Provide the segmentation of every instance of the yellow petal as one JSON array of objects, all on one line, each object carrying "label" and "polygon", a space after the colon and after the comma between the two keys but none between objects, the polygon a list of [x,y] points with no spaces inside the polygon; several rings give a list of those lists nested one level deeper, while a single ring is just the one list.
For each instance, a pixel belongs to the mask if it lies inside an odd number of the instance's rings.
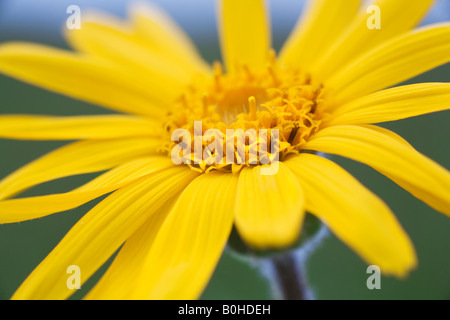
[{"label": "yellow petal", "polygon": [[395,38],[379,46],[342,68],[329,79],[326,85],[331,88],[335,93],[335,103],[339,105],[358,97],[383,89],[401,82],[446,63],[450,61],[450,24],[436,24],[423,27]]},{"label": "yellow petal", "polygon": [[378,6],[381,18],[381,22],[380,29],[371,29],[367,26],[375,12],[368,13],[368,5],[363,6],[361,12],[353,21],[349,21],[349,26],[335,42],[330,50],[323,51],[322,55],[314,61],[314,65],[311,66],[311,72],[320,75],[321,80],[325,80],[343,66],[365,53],[396,36],[408,31],[415,27],[425,15],[435,0],[376,0],[372,4]]},{"label": "yellow petal", "polygon": [[398,120],[402,119],[439,111],[450,109],[450,83],[421,83],[393,88],[377,92],[367,96],[357,99],[338,107],[332,114],[330,121],[326,122],[326,125],[335,125],[354,124],[375,123]]},{"label": "yellow petal", "polygon": [[97,177],[78,188],[73,191],[86,191],[118,184],[127,183],[135,180],[151,173],[164,169],[169,168],[174,165],[170,158],[162,156],[150,156],[133,160],[116,167]]},{"label": "yellow petal", "polygon": [[134,289],[134,284],[138,281],[137,276],[142,268],[144,259],[153,246],[153,243],[159,230],[177,199],[175,196],[161,209],[150,217],[125,243],[106,272],[95,286],[89,292],[84,299],[93,300],[125,300],[129,298]]},{"label": "yellow petal", "polygon": [[273,175],[262,175],[260,166],[252,168],[244,168],[239,175],[238,196],[237,194],[235,223],[238,231],[245,241],[254,247],[263,249],[272,248],[282,248],[291,245],[297,240],[301,230],[304,216],[304,198],[302,189],[296,178],[284,164],[280,163],[279,169],[277,173]]},{"label": "yellow petal", "polygon": [[0,201],[0,223],[12,223],[30,220],[43,217],[54,213],[66,211],[80,206],[103,195],[111,192],[121,187],[124,184],[118,184],[92,190],[88,191],[75,192],[71,192],[41,196],[8,200]]},{"label": "yellow petal", "polygon": [[107,139],[142,136],[155,136],[155,122],[136,117],[121,115],[89,116],[56,117],[44,116],[14,115],[4,115],[0,117],[0,138],[32,140],[72,140],[95,139]]},{"label": "yellow petal", "polygon": [[[0,46],[0,73],[7,75],[48,90],[115,110],[121,112],[153,116],[162,116],[165,110],[154,105],[153,102],[162,96],[159,92],[152,90],[152,82],[142,81],[132,73],[127,72],[108,61],[84,56],[71,52],[31,43],[7,43]],[[153,82],[158,82],[157,78]]]},{"label": "yellow petal", "polygon": [[[409,192],[438,210],[442,212],[446,212],[448,205],[444,202],[442,205],[442,200],[440,200],[440,196],[433,193],[422,190],[414,185],[407,182],[396,176],[391,175],[385,172],[381,172]],[[408,147],[413,148],[407,141],[400,136],[393,132],[387,129],[380,127],[372,125],[364,125],[362,126],[378,132],[391,138],[402,144],[406,145]],[[438,209],[442,207],[444,209]]]},{"label": "yellow petal", "polygon": [[396,182],[416,197],[440,212],[450,215],[450,172],[430,159],[424,156],[407,144],[381,132],[362,126],[343,125],[325,128],[312,137],[306,144],[304,148],[343,156],[367,164]]},{"label": "yellow petal", "polygon": [[176,97],[171,91],[178,93],[183,90],[183,86],[189,83],[193,74],[192,71],[177,63],[166,55],[156,52],[144,40],[133,33],[132,27],[121,21],[115,21],[115,19],[99,13],[88,12],[83,15],[83,22],[80,29],[68,30],[65,37],[76,50],[101,57],[117,63],[118,67],[123,66],[125,70],[132,70],[135,75],[139,77],[140,81],[148,83],[148,90],[162,95],[160,101],[167,100],[168,96]]},{"label": "yellow petal", "polygon": [[183,192],[160,229],[135,278],[132,294],[127,298],[134,299],[197,299],[209,280],[227,242],[232,226],[237,184],[237,177],[231,174],[212,172],[202,175],[193,181]]},{"label": "yellow petal", "polygon": [[307,70],[314,60],[329,49],[337,37],[341,34],[356,15],[362,0],[310,0],[306,9],[302,15],[281,51],[280,56],[280,62],[285,65],[300,67]]},{"label": "yellow petal", "polygon": [[411,144],[404,139],[404,138],[392,131],[388,129],[379,126],[367,124],[362,124],[364,125],[359,125],[359,127],[367,128],[367,129],[378,132],[379,133],[397,141],[398,142],[407,146],[413,148]]},{"label": "yellow petal", "polygon": [[173,166],[173,164],[169,159],[161,157],[155,157],[135,160],[113,169],[89,182],[81,187],[70,192],[41,196],[16,199],[0,201],[0,223],[10,223],[24,221],[43,217],[55,213],[64,211],[75,208],[103,195],[109,193],[122,187],[127,184],[144,176]]},{"label": "yellow petal", "polygon": [[194,44],[189,37],[184,31],[165,11],[153,4],[143,2],[139,2],[131,5],[130,10],[130,14],[133,24],[135,34],[144,39],[149,47],[156,52],[170,60],[176,62],[189,70],[193,73],[210,73],[212,68],[203,60]]},{"label": "yellow petal", "polygon": [[12,299],[65,299],[75,292],[67,287],[67,268],[72,265],[79,266],[81,273],[81,283],[87,281],[92,274],[153,214],[159,210],[165,203],[180,192],[197,175],[191,170],[184,167],[174,167],[149,176],[120,189],[105,199],[88,213],[76,224],[53,250],[30,275],[13,295]]},{"label": "yellow petal", "polygon": [[238,65],[243,63],[252,68],[260,69],[266,66],[268,54],[271,44],[269,23],[266,15],[265,0],[220,0],[219,17],[219,33],[221,42],[222,56],[228,71],[234,71]]},{"label": "yellow petal", "polygon": [[369,264],[378,265],[384,274],[392,274],[399,277],[404,276],[418,264],[412,243],[391,211],[381,200],[344,170],[329,160],[310,154],[301,154],[286,161],[286,165],[295,173],[305,192],[307,210],[321,219],[332,231],[340,239],[354,250]]},{"label": "yellow petal", "polygon": [[154,154],[159,142],[150,138],[128,138],[128,139],[89,141],[83,141],[72,143],[47,154],[12,173],[0,181],[0,199],[5,199],[38,184],[56,179],[74,175],[103,171],[143,156]]}]

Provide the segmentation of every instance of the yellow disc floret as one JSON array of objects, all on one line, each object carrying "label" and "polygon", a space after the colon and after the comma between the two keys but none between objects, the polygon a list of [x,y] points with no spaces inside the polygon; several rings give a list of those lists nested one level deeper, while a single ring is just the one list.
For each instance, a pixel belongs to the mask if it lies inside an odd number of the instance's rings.
[{"label": "yellow disc floret", "polygon": [[[245,65],[241,65],[232,73],[224,74],[219,63],[214,64],[214,74],[210,77],[202,77],[195,80],[180,97],[168,114],[165,124],[165,142],[163,148],[169,152],[179,143],[171,140],[172,134],[176,129],[183,129],[190,133],[189,137],[180,140],[184,145],[188,145],[192,151],[187,162],[192,168],[203,172],[216,169],[235,171],[244,165],[260,165],[265,163],[261,157],[252,158],[252,153],[262,142],[262,137],[258,135],[253,140],[250,133],[245,138],[246,145],[244,151],[234,146],[235,159],[234,163],[225,161],[225,152],[221,163],[208,161],[202,154],[208,154],[213,158],[216,151],[207,148],[215,138],[204,136],[213,129],[224,137],[220,141],[223,146],[222,150],[226,150],[227,129],[242,130],[241,132],[259,132],[262,128],[267,130],[269,157],[271,153],[270,146],[271,133],[275,128],[279,134],[278,149],[280,161],[289,153],[296,153],[302,150],[302,146],[319,128],[326,115],[327,104],[326,93],[321,84],[313,84],[310,77],[299,69],[281,67],[276,60],[273,52],[266,70],[251,70]],[[194,136],[201,136],[202,150],[196,154]],[[194,125],[200,122],[202,127]]]}]

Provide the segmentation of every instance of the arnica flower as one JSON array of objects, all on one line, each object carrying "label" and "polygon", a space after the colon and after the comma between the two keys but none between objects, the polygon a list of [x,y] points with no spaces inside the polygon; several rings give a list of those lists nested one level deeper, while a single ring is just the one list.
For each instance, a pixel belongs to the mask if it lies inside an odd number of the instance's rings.
[{"label": "arnica flower", "polygon": [[[416,27],[433,4],[432,0],[380,0],[375,2],[381,13],[381,29],[369,29],[367,9],[359,0],[312,0],[279,53],[271,49],[270,31],[265,4],[259,0],[221,0],[219,4],[219,26],[223,63],[207,64],[200,56],[184,32],[162,11],[150,5],[138,4],[131,7],[129,21],[124,21],[102,14],[84,14],[81,29],[65,32],[73,52],[30,43],[5,43],[0,46],[0,71],[7,75],[52,91],[114,110],[120,114],[66,117],[6,115],[0,117],[0,136],[9,139],[49,140],[77,140],[24,166],[0,181],[0,223],[10,223],[38,218],[77,207],[103,195],[110,194],[79,220],[54,249],[13,294],[15,299],[64,299],[74,293],[66,285],[68,266],[79,265],[84,283],[119,249],[117,256],[101,279],[87,295],[86,299],[193,299],[199,297],[209,280],[234,227],[245,243],[254,250],[286,248],[294,244],[300,236],[306,212],[316,216],[341,240],[369,264],[378,265],[384,274],[403,278],[418,264],[413,244],[387,205],[342,168],[322,155],[327,154],[343,156],[366,164],[383,174],[437,211],[450,215],[450,175],[447,170],[418,152],[397,134],[372,124],[402,119],[447,109],[450,105],[450,83],[422,83],[393,87],[404,81],[450,61],[450,23]],[[170,155],[176,143],[171,140],[171,133],[180,127],[194,134],[194,120],[203,122],[202,133],[214,127],[224,134],[226,129],[277,129],[279,133],[279,160],[277,174],[261,175],[264,163],[249,164],[248,149],[240,156],[245,162],[222,165],[204,162],[174,165]],[[97,178],[70,192],[25,198],[12,198],[32,186],[64,177],[101,171]]]}]

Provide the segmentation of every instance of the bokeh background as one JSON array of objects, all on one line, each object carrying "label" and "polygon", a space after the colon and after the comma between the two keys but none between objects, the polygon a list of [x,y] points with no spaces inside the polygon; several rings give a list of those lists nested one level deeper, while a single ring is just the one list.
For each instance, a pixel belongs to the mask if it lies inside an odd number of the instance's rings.
[{"label": "bokeh background", "polygon": [[[364,165],[336,157],[332,158],[351,172],[364,184],[386,201],[395,213],[414,243],[419,257],[419,266],[405,281],[382,276],[381,290],[368,290],[366,286],[366,266],[355,253],[330,234],[308,260],[306,271],[309,283],[318,299],[450,299],[450,220],[421,202],[377,172]],[[14,224],[0,225],[0,299],[8,299],[27,276],[45,257],[79,218],[99,201],[95,200],[74,210],[31,221]],[[60,33],[68,15],[65,10],[72,4],[80,5],[82,11],[92,8],[101,9],[125,18],[128,0],[0,0],[0,42],[23,40],[44,43],[60,47],[67,47]],[[98,114],[109,112],[100,108],[39,89],[0,75],[0,114],[21,113],[59,115]],[[211,282],[203,294],[202,299],[270,299],[268,284],[254,268],[225,251]],[[167,10],[192,38],[208,61],[220,60],[217,33],[215,0],[155,0],[154,2]],[[450,112],[446,111],[382,125],[400,134],[420,151],[445,167],[450,169]],[[62,142],[36,142],[0,140],[0,178],[32,160],[66,143]],[[302,0],[270,0],[274,49],[279,49],[287,37],[304,5]],[[68,191],[96,175],[92,174],[62,179],[33,188],[21,196],[31,196]],[[450,0],[439,0],[423,24],[450,20]],[[450,81],[450,65],[446,65],[407,82],[410,83],[433,81]],[[105,270],[109,262],[74,295],[73,299],[81,298]]]}]

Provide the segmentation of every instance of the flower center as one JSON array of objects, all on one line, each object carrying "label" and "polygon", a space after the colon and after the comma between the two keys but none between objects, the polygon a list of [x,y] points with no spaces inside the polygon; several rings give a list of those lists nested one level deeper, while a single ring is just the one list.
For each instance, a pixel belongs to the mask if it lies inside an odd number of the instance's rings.
[{"label": "flower center", "polygon": [[[179,154],[192,169],[205,172],[215,169],[237,172],[245,165],[264,165],[276,158],[282,160],[287,154],[300,152],[304,143],[318,130],[326,114],[327,99],[322,85],[311,84],[311,78],[296,68],[288,68],[280,66],[272,52],[270,62],[265,70],[252,70],[245,65],[241,65],[232,73],[224,74],[219,63],[214,64],[214,75],[196,79],[179,98],[167,117],[165,124],[165,142],[163,147],[172,157]],[[263,156],[260,149],[267,151]],[[179,137],[173,132],[178,132]],[[178,145],[178,150],[173,148]],[[240,147],[240,141],[244,146]]]}]

